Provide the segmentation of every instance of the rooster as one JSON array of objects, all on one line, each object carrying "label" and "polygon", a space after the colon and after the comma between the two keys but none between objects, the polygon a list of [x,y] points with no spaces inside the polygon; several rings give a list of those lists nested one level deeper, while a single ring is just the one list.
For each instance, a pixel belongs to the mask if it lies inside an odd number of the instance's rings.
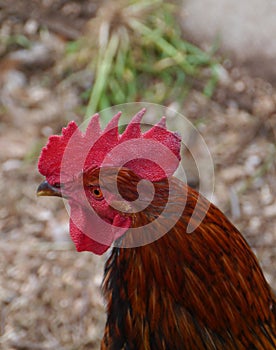
[{"label": "rooster", "polygon": [[38,164],[39,172],[46,177],[36,191],[39,196],[48,195],[66,198],[70,206],[70,235],[78,251],[90,251],[101,256],[113,243],[113,248],[105,266],[103,288],[107,304],[107,319],[101,350],[163,350],[184,349],[193,350],[276,349],[276,300],[252,251],[243,237],[221,211],[201,195],[173,175],[180,162],[180,135],[167,130],[164,119],[143,134],[139,125],[146,110],[142,109],[132,120],[121,135],[118,131],[119,113],[115,115],[103,131],[99,126],[99,115],[93,116],[85,132],[81,132],[74,121],[64,128],[61,136],[53,135],[42,150]]}]

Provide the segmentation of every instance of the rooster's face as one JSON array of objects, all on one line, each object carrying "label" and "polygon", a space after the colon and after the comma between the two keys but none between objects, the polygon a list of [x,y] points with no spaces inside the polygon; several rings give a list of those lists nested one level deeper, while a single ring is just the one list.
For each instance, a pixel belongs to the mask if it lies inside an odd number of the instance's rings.
[{"label": "rooster's face", "polygon": [[98,169],[94,172],[90,172],[74,178],[74,180],[63,183],[53,181],[51,185],[48,181],[44,181],[38,186],[37,193],[38,196],[54,196],[61,197],[68,200],[71,209],[70,220],[70,233],[78,251],[90,251],[101,254],[105,250],[117,239],[121,237],[131,225],[131,217],[127,215],[126,202],[119,199],[117,195],[113,193],[103,186],[100,186],[98,177],[99,173]]}]

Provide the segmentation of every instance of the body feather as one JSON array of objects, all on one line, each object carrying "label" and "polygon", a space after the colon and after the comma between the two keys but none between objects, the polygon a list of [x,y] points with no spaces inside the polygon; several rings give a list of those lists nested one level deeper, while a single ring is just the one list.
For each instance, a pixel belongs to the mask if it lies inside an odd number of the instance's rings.
[{"label": "body feather", "polygon": [[[163,220],[174,220],[175,205],[184,208],[182,215],[172,229],[160,239],[148,245],[130,249],[114,248],[106,265],[103,286],[108,305],[108,314],[107,325],[101,349],[117,350],[121,349],[140,350],[144,349],[195,349],[199,350],[246,349],[276,349],[276,309],[275,300],[254,255],[246,242],[239,232],[224,215],[221,211],[196,192],[174,179],[173,184],[173,202],[166,204],[167,182],[155,184],[155,198],[148,208],[132,216],[133,227],[144,225],[161,212],[165,205],[171,205],[171,215]],[[199,211],[206,212],[206,216],[193,233],[187,233],[186,229],[196,204]],[[132,193],[129,184],[126,192]],[[123,239],[129,239],[127,232]],[[153,226],[153,230],[159,229]]]}]

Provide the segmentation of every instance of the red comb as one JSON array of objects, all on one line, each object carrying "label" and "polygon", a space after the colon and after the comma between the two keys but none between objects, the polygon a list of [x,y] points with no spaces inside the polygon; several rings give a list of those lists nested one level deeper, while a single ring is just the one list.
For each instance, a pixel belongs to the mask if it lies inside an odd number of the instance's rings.
[{"label": "red comb", "polygon": [[103,166],[126,166],[143,179],[147,179],[151,181],[157,181],[167,176],[171,176],[178,166],[180,158],[180,145],[181,141],[178,134],[168,131],[165,124],[165,117],[162,118],[160,122],[144,133],[141,133],[140,126],[141,120],[147,109],[143,109],[135,115],[121,136],[118,132],[118,124],[121,113],[117,113],[111,120],[103,131],[100,128],[98,114],[94,115],[91,119],[85,133],[81,132],[74,121],[69,123],[60,136],[54,135],[49,138],[47,145],[43,148],[39,159],[38,166],[39,172],[46,177],[49,183],[59,182],[61,177],[71,180],[82,172]]}]

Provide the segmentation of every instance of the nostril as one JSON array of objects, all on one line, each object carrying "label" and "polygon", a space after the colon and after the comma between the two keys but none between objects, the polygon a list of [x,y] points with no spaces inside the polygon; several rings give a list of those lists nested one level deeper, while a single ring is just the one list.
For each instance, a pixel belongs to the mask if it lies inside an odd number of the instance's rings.
[{"label": "nostril", "polygon": [[52,185],[54,188],[58,188],[59,189],[63,187],[61,184],[62,183],[57,183],[59,182],[55,183]]}]

